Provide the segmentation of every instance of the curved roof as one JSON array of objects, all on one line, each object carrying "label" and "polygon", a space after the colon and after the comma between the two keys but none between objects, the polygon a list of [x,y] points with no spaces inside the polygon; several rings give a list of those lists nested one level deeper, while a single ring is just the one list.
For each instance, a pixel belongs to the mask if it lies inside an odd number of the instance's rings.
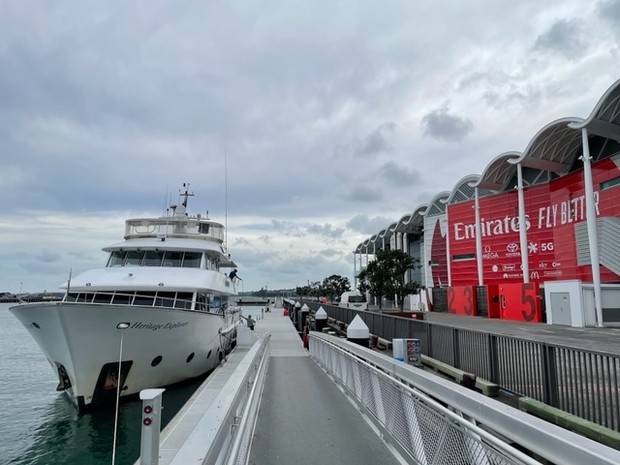
[{"label": "curved roof", "polygon": [[424,204],[417,207],[410,213],[405,215],[399,220],[396,231],[398,232],[407,233],[420,234],[423,227],[423,216],[426,211],[428,206]]},{"label": "curved roof", "polygon": [[588,118],[571,117],[561,118],[546,125],[536,133],[523,152],[509,151],[496,156],[486,167],[481,175],[468,175],[461,179],[450,192],[445,191],[437,194],[429,204],[418,207],[413,213],[404,215],[400,220],[357,246],[356,252],[373,244],[382,247],[384,238],[390,238],[394,232],[420,232],[423,227],[423,217],[441,214],[445,212],[448,203],[456,203],[473,197],[475,188],[479,188],[479,195],[486,195],[512,189],[516,184],[517,164],[521,164],[524,185],[532,185],[549,181],[570,172],[578,166],[578,159],[582,153],[582,137],[580,129],[587,128],[590,141],[590,152],[593,159],[597,160],[614,152],[620,152],[620,78],[601,97]]},{"label": "curved roof", "polygon": [[580,129],[585,127],[590,133],[620,142],[620,78],[606,91],[598,102],[588,118],[570,124],[571,129]]},{"label": "curved roof", "polygon": [[546,171],[550,171],[558,173],[565,173],[569,171],[573,163],[575,151],[581,147],[581,137],[579,133],[568,126],[569,124],[579,122],[582,118],[568,117],[558,119],[548,124],[538,131],[529,143],[526,149],[520,158],[514,161],[514,163],[520,163],[525,167],[533,168]]},{"label": "curved roof", "polygon": [[[455,185],[447,200],[448,204],[458,203],[464,201],[470,200],[474,198],[476,185],[481,177],[480,175],[472,174],[461,178]],[[479,196],[484,196],[492,194],[494,191],[482,188],[478,188],[479,192],[478,191]]]},{"label": "curved roof", "polygon": [[450,195],[450,191],[443,191],[436,195],[431,201],[428,208],[423,215],[426,216],[432,216],[441,214],[445,213],[446,209],[446,201]]},{"label": "curved roof", "polygon": [[516,159],[523,154],[519,152],[511,151],[509,152],[505,152],[495,157],[487,166],[484,170],[478,181],[472,184],[472,186],[497,192],[505,190],[509,182],[513,177],[516,172],[516,166],[508,163],[508,160]]}]

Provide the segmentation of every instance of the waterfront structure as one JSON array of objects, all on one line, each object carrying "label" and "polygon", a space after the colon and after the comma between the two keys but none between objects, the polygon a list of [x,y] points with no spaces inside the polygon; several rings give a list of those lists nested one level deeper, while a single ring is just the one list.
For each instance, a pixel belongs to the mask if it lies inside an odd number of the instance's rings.
[{"label": "waterfront structure", "polygon": [[620,312],[613,303],[620,295],[620,252],[616,246],[620,241],[620,79],[604,93],[588,118],[561,118],[546,125],[534,136],[523,152],[506,152],[493,158],[481,175],[469,175],[460,180],[451,191],[438,193],[428,205],[417,207],[413,212],[424,210],[414,222],[412,213],[359,245],[354,251],[362,268],[362,258],[384,248],[400,248],[421,260],[421,270],[412,270],[408,279],[415,277],[427,288],[426,304],[435,310],[534,321],[545,320],[561,324],[601,326],[620,322]]}]

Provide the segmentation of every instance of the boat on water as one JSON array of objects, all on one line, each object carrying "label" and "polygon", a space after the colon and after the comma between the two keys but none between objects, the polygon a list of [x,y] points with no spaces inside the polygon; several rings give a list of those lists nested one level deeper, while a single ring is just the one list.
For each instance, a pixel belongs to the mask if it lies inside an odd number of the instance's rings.
[{"label": "boat on water", "polygon": [[187,213],[188,199],[194,194],[189,191],[189,184],[183,184],[179,204],[170,206],[163,216],[155,218],[135,218],[126,220],[124,240],[103,248],[108,255],[106,267],[89,270],[71,278],[60,288],[66,290],[61,301],[21,304],[10,308],[37,343],[56,372],[59,382],[57,389],[66,393],[79,410],[112,403],[118,398],[139,393],[142,389],[162,387],[204,375],[216,367],[235,344],[240,311],[229,299],[237,294],[235,283],[224,270],[236,266],[225,248],[225,226],[199,214],[191,216]]}]

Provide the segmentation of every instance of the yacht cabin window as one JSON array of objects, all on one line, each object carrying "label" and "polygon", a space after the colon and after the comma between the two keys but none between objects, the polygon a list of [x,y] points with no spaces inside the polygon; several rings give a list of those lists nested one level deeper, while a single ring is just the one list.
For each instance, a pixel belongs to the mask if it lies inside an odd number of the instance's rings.
[{"label": "yacht cabin window", "polygon": [[[190,292],[166,292],[160,291],[156,292],[142,291],[103,291],[95,293],[87,292],[70,293],[64,301],[69,302],[133,305],[154,306],[176,308],[190,310],[192,309],[194,294]],[[228,306],[228,301],[226,296],[217,295],[202,293],[197,293],[194,310],[218,313],[224,312]]]},{"label": "yacht cabin window", "polygon": [[172,267],[197,268],[201,268],[202,252],[196,252],[168,251],[150,250],[146,251],[134,250],[126,251],[116,250],[111,252],[108,260],[107,267],[132,266],[144,266],[155,267],[159,266]]},{"label": "yacht cabin window", "polygon": [[110,267],[123,266],[123,264],[126,253],[125,251],[115,250],[110,253],[110,255],[107,266]]},{"label": "yacht cabin window", "polygon": [[145,256],[143,266],[161,266],[163,261],[164,251],[154,250],[147,250]]}]

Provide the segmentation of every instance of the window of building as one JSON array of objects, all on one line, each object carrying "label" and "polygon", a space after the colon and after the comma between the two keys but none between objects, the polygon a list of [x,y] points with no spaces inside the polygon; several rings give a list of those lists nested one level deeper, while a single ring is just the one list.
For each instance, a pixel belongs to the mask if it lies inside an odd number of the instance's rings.
[{"label": "window of building", "polygon": [[600,183],[600,190],[604,190],[615,186],[620,184],[620,176],[619,176],[612,179]]}]

